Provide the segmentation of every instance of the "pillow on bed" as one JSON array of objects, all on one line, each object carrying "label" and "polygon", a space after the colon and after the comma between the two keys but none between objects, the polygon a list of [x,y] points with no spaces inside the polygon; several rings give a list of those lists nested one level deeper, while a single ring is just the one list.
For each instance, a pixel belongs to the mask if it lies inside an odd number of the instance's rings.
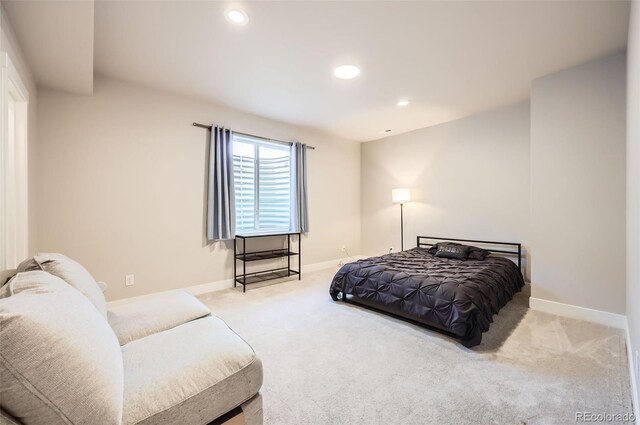
[{"label": "pillow on bed", "polygon": [[429,248],[428,252],[433,255],[436,255],[439,247],[445,245],[461,246],[465,246],[469,248],[468,254],[466,259],[471,260],[476,260],[483,261],[487,256],[491,254],[491,251],[480,248],[473,246],[462,245],[462,244],[451,242],[440,242]]},{"label": "pillow on bed", "polygon": [[462,260],[466,260],[469,254],[469,247],[465,245],[455,244],[440,244],[437,249],[435,256],[441,258],[446,258]]},{"label": "pillow on bed", "polygon": [[467,258],[470,260],[478,260],[483,261],[487,256],[491,254],[491,251],[480,248],[473,246],[469,246],[470,250]]},{"label": "pillow on bed", "polygon": [[428,251],[430,254],[435,255],[437,252],[439,247],[442,246],[451,245],[458,246],[462,246],[462,244],[453,242],[439,242],[429,248]]}]

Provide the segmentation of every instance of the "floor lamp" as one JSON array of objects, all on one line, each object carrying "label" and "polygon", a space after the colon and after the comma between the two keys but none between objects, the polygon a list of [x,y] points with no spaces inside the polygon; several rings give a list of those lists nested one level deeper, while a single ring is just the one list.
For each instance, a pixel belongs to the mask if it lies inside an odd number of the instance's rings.
[{"label": "floor lamp", "polygon": [[392,189],[392,203],[400,204],[401,216],[401,251],[404,251],[403,244],[404,233],[403,224],[403,204],[410,201],[410,190],[406,188],[399,188],[395,189]]}]

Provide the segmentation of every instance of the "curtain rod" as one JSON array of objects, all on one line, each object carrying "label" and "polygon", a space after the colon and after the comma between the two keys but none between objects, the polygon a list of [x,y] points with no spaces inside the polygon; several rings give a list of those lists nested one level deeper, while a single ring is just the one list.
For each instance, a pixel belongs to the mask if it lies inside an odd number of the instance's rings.
[{"label": "curtain rod", "polygon": [[[287,142],[275,139],[271,139],[246,133],[237,132],[233,132],[242,135],[271,141],[283,144],[289,145],[293,144],[291,142]],[[212,130],[212,126],[193,122],[193,126],[204,128],[210,131]],[[307,149],[315,150],[314,146],[307,145]]]}]

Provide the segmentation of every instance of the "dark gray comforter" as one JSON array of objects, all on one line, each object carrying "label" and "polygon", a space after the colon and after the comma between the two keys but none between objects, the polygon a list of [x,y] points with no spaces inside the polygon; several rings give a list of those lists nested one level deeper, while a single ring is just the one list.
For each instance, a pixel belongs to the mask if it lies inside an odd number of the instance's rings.
[{"label": "dark gray comforter", "polygon": [[506,258],[491,256],[482,261],[445,259],[436,257],[423,248],[415,248],[406,251],[357,261],[343,266],[334,277],[330,287],[330,295],[337,301],[339,293],[351,295],[347,300],[363,304],[434,327],[456,336],[466,347],[480,344],[483,332],[487,331],[494,315],[525,285],[522,274],[516,265]]}]

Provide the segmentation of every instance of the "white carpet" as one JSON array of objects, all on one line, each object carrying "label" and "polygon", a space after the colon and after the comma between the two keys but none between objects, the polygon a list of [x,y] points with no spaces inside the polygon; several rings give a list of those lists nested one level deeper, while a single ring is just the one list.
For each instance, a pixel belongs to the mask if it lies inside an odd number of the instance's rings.
[{"label": "white carpet", "polygon": [[201,299],[254,347],[264,364],[265,377],[263,390],[265,425],[341,424],[414,424],[455,425],[476,424],[555,425],[576,423],[576,412],[623,414],[632,412],[625,341],[623,331],[528,310],[528,294],[522,292],[500,312],[479,346],[468,350],[452,339],[412,324],[350,304],[332,302],[327,291],[335,269],[306,274],[303,279],[248,290],[246,294],[234,289],[202,295]]}]

